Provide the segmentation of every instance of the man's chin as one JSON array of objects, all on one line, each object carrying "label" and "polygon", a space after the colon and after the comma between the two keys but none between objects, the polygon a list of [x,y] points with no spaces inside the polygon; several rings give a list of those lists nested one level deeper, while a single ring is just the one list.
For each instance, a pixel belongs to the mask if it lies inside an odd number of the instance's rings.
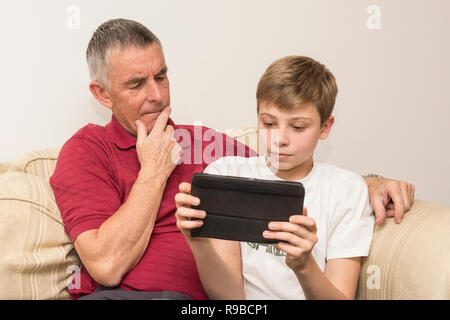
[{"label": "man's chin", "polygon": [[156,114],[158,115],[152,114],[146,114],[142,115],[139,119],[140,120],[144,123],[147,129],[147,132],[150,132],[153,128],[160,113]]}]

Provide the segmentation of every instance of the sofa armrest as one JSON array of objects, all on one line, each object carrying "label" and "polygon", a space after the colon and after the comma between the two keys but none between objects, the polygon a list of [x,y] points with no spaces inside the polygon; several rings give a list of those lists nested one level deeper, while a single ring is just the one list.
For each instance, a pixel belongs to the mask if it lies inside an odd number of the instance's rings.
[{"label": "sofa armrest", "polygon": [[396,224],[393,218],[387,219],[384,225],[375,227],[374,234],[369,256],[362,259],[361,269],[356,299],[450,299],[450,208],[443,207],[425,201],[415,200],[411,209],[405,214],[404,218],[400,224]]},{"label": "sofa armrest", "polygon": [[53,190],[48,182],[38,176],[21,172],[8,172],[0,175],[0,299],[23,299],[27,300],[36,299],[69,299],[69,294],[67,289],[73,279],[73,273],[80,270],[81,264],[70,238],[65,231],[63,222],[53,194]]},{"label": "sofa armrest", "polygon": [[0,163],[0,174],[5,172],[8,171],[9,165],[10,167],[10,163]]}]

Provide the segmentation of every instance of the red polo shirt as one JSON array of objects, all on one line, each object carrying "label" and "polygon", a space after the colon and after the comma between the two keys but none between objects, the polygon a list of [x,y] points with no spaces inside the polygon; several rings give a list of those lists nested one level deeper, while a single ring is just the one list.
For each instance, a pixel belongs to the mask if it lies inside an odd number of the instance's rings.
[{"label": "red polo shirt", "polygon": [[[111,122],[104,126],[89,124],[78,131],[65,143],[60,152],[55,170],[50,180],[65,226],[66,231],[74,243],[78,235],[88,230],[98,229],[103,222],[115,213],[126,200],[141,168],[136,151],[136,138],[127,133],[113,116]],[[176,125],[169,118],[169,122],[175,129],[175,137],[184,150],[183,162],[177,166],[168,179],[149,244],[139,263],[125,275],[119,286],[124,289],[146,291],[161,291],[168,290],[186,294],[195,299],[208,299],[201,285],[194,258],[187,242],[176,226],[174,198],[181,182],[190,182],[194,173],[202,172],[209,163],[225,155],[256,156],[255,152],[237,141],[210,128],[196,126]],[[68,290],[73,300],[94,291],[98,285],[82,267],[80,285]]]}]

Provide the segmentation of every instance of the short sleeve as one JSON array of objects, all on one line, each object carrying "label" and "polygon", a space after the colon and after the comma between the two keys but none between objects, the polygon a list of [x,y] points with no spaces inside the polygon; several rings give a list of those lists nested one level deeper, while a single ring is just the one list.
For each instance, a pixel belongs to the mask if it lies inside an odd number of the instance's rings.
[{"label": "short sleeve", "polygon": [[78,235],[88,230],[99,228],[102,223],[118,210],[121,205],[121,198],[108,158],[107,151],[99,143],[88,137],[73,137],[65,143],[60,152],[54,172],[50,179],[50,183],[53,189],[56,202],[60,210],[66,231],[74,243]]},{"label": "short sleeve", "polygon": [[327,249],[326,256],[327,260],[338,258],[345,258],[367,256],[369,252],[373,234],[374,224],[374,218],[369,200],[369,195],[367,185],[361,177],[353,173],[338,183],[334,183],[331,195],[329,211],[330,216],[328,220],[327,229]]},{"label": "short sleeve", "polygon": [[226,164],[227,160],[230,157],[223,157],[213,162],[206,167],[203,172],[208,174],[223,175],[229,175],[228,172],[228,168]]}]

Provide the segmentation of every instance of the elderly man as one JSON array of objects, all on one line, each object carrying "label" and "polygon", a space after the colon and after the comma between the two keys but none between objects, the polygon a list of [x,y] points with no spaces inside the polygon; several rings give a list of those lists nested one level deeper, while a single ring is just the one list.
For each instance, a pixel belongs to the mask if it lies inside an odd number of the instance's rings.
[{"label": "elderly man", "polygon": [[[167,69],[160,41],[151,31],[137,22],[121,19],[104,22],[93,34],[87,49],[87,60],[92,80],[89,86],[91,92],[100,103],[112,111],[112,120],[105,127],[89,124],[82,128],[67,141],[61,150],[55,171],[50,181],[68,233],[82,262],[81,286],[70,289],[71,297],[75,299],[87,295],[92,298],[147,299],[208,299],[201,284],[192,253],[185,239],[176,226],[174,197],[181,182],[190,181],[194,173],[201,172],[212,161],[223,155],[220,151],[227,150],[247,157],[256,155],[253,151],[229,137],[204,127],[176,125],[170,118],[170,95]],[[415,188],[407,183],[376,177],[367,177],[371,202],[380,225],[387,216],[395,215],[397,223],[411,205]],[[201,155],[214,144],[215,155],[207,161]],[[208,139],[202,137],[208,131]]]}]

